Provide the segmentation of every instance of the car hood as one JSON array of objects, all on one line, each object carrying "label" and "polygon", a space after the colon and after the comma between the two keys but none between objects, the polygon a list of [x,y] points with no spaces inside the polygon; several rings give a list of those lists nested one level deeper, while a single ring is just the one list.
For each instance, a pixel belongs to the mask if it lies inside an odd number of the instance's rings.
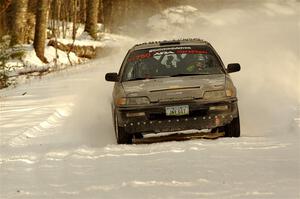
[{"label": "car hood", "polygon": [[170,101],[195,99],[199,99],[203,98],[204,92],[208,90],[220,90],[225,89],[225,74],[219,74],[217,75],[199,75],[195,76],[173,77],[165,78],[151,79],[132,81],[123,82],[122,85],[125,93],[127,97],[134,97],[145,96],[149,98],[151,102],[166,101]]}]

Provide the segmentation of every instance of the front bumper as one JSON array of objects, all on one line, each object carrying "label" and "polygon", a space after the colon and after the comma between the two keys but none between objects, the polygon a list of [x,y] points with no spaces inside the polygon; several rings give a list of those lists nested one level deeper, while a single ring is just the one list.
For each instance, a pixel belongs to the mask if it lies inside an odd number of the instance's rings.
[{"label": "front bumper", "polygon": [[[132,134],[137,133],[169,132],[176,131],[192,129],[210,129],[223,126],[231,122],[234,118],[238,116],[237,99],[235,98],[225,100],[216,102],[206,101],[207,102],[188,101],[184,101],[178,102],[153,104],[145,106],[117,107],[116,109],[116,113],[118,117],[118,125],[125,128],[125,131]],[[189,105],[189,109],[190,111],[189,115],[179,116],[166,116],[165,109],[168,106],[177,106],[179,105]],[[211,110],[208,108],[213,106],[226,106],[229,108],[226,110]],[[140,113],[142,112],[146,114],[142,116],[128,117],[126,113]]]}]

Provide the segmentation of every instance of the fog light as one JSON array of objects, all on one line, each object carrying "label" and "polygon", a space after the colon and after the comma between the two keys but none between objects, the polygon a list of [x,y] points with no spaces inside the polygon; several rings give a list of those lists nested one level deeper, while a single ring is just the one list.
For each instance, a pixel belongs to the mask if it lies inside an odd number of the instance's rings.
[{"label": "fog light", "polygon": [[126,116],[129,117],[136,117],[145,116],[145,112],[133,112],[131,113],[126,113]]},{"label": "fog light", "polygon": [[226,105],[222,105],[224,106],[213,106],[209,107],[209,110],[216,111],[223,111],[228,110],[228,106]]}]

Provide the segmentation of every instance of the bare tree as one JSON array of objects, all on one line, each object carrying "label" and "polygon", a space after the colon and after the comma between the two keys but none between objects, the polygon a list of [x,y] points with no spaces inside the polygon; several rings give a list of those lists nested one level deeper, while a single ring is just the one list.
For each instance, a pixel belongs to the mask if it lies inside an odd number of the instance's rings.
[{"label": "bare tree", "polygon": [[77,0],[73,0],[72,9],[73,19],[72,34],[72,39],[74,40],[76,39],[77,25],[77,14],[78,2]]},{"label": "bare tree", "polygon": [[36,13],[36,23],[35,30],[34,43],[33,43],[36,54],[40,59],[42,61],[45,63],[49,63],[48,62],[44,55],[45,43],[46,37],[46,33],[48,16],[49,0],[38,0],[38,5]]},{"label": "bare tree", "polygon": [[[61,4],[61,0],[53,0],[50,6],[51,14],[51,29],[52,35],[50,36],[55,38],[54,39],[56,43],[58,42],[57,39],[60,35],[60,18]],[[56,46],[54,46],[55,48],[55,56],[54,63],[57,70],[58,67],[58,61],[59,57],[58,54],[58,50]]]},{"label": "bare tree", "polygon": [[86,17],[85,30],[87,32],[95,39],[97,39],[97,33],[98,25],[97,27],[98,14],[99,4],[99,0],[88,0]]},{"label": "bare tree", "polygon": [[70,54],[74,47],[76,36],[77,30],[76,26],[77,20],[77,2],[78,4],[77,0],[73,0],[72,9],[73,13],[72,11],[73,15],[73,21],[72,36],[72,44],[70,48],[67,53],[67,55],[69,62],[71,66],[73,65],[71,60],[70,58]]},{"label": "bare tree", "polygon": [[13,9],[13,13],[14,17],[12,18],[13,22],[13,24],[11,34],[12,38],[10,44],[10,46],[13,46],[19,44],[23,44],[25,41],[25,26],[27,9],[28,4],[28,0],[13,0],[12,3]]}]

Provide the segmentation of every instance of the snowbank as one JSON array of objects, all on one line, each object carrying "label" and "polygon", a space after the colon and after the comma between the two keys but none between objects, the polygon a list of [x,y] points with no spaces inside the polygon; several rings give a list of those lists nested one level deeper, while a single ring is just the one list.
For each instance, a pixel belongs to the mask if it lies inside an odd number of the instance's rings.
[{"label": "snowbank", "polygon": [[[51,46],[47,46],[48,41],[47,39],[45,49],[45,56],[49,63],[43,63],[36,55],[33,45],[24,45],[17,48],[18,51],[22,51],[24,55],[19,59],[10,59],[6,64],[7,68],[9,68],[7,75],[11,77],[9,81],[20,83],[28,80],[26,79],[36,76],[40,76],[44,73],[48,73],[52,71],[56,71],[64,69],[70,66],[80,64],[89,61],[89,59],[79,57],[71,51],[68,58],[68,53],[57,49],[57,58],[56,55],[56,49]],[[111,34],[102,34],[100,41],[92,39],[89,35],[84,32],[75,40],[74,45],[81,46],[91,46],[95,48],[99,47],[102,49],[108,49],[110,50],[115,49],[116,51],[122,48],[123,43],[129,42],[133,43],[133,39],[123,36]],[[58,41],[64,44],[72,44],[74,40],[70,39],[65,39],[59,38]],[[101,55],[96,57],[101,59]],[[30,73],[30,76],[26,75]]]}]

